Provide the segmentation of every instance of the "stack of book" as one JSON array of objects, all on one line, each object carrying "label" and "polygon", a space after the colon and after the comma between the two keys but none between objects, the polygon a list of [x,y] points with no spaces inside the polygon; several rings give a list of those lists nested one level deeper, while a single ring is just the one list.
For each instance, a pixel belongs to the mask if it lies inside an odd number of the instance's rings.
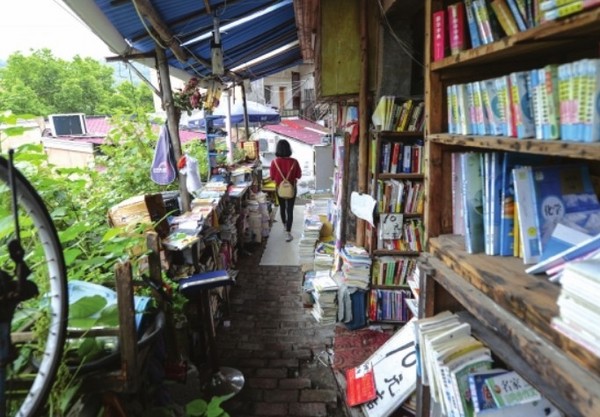
[{"label": "stack of book", "polygon": [[338,283],[330,276],[330,271],[315,271],[315,275],[312,281],[314,304],[311,313],[318,322],[325,325],[330,324],[334,324],[337,320],[337,295],[339,287]]},{"label": "stack of book", "polygon": [[298,243],[299,247],[298,255],[299,257],[299,263],[307,269],[311,269],[314,267],[315,249],[323,224],[318,215],[312,214],[305,211],[305,214],[303,226],[303,231]]},{"label": "stack of book", "polygon": [[314,253],[314,269],[317,271],[330,271],[333,269],[334,259],[335,246],[333,244],[324,242],[319,242],[316,247]]},{"label": "stack of book", "polygon": [[600,296],[600,257],[597,258],[571,262],[567,264],[562,274],[561,283],[562,289],[557,302],[559,309],[559,316],[552,319],[552,326],[561,333],[592,352],[597,356],[600,356],[600,308],[597,303]]},{"label": "stack of book", "polygon": [[342,263],[341,269],[344,282],[348,287],[356,287],[362,289],[367,289],[369,286],[371,265],[372,261],[370,256],[366,249],[350,244],[346,244],[340,252]]}]

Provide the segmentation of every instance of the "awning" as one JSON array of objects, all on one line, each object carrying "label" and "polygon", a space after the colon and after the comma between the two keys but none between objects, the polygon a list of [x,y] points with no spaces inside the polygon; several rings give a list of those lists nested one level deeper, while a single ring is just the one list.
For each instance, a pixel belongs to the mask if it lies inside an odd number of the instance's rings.
[{"label": "awning", "polygon": [[133,0],[129,1],[109,0],[63,0],[100,39],[104,41],[115,54],[154,67],[153,55],[157,44],[165,47],[169,66],[173,75],[183,78],[192,76],[207,77],[212,75],[211,59],[212,55],[211,45],[215,19],[218,17],[223,55],[223,61],[226,72],[220,81],[231,81],[243,79],[258,79],[302,63],[302,58],[294,10],[293,0]]}]

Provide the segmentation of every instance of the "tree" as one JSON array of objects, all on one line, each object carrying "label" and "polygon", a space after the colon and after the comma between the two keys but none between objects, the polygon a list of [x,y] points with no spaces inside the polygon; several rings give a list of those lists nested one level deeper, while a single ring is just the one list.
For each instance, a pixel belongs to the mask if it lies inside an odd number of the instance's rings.
[{"label": "tree", "polygon": [[152,93],[146,85],[132,88],[125,86],[114,87],[113,68],[88,57],[75,56],[71,62],[54,57],[49,49],[33,50],[30,56],[17,52],[9,56],[6,67],[0,69],[0,108],[10,110],[18,114],[28,113],[46,116],[53,113],[83,113],[88,115],[101,114],[128,114],[135,110],[152,111]]}]

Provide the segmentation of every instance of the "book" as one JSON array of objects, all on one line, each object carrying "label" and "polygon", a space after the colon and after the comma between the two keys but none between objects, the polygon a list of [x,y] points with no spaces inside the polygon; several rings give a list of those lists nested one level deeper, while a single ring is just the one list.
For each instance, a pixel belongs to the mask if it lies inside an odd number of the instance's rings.
[{"label": "book", "polygon": [[446,49],[447,45],[446,34],[447,33],[446,26],[446,11],[442,9],[434,12],[432,17],[433,19],[433,36],[432,40],[433,44],[433,60],[436,61],[443,59],[446,55]]},{"label": "book", "polygon": [[515,34],[519,32],[519,29],[507,3],[506,4],[506,0],[492,0],[490,5],[498,20],[502,28],[506,34],[510,36]]},{"label": "book", "polygon": [[542,398],[539,392],[524,379],[516,371],[513,371],[489,377],[484,381],[491,394],[497,407],[501,408],[540,400]]},{"label": "book", "polygon": [[371,363],[367,362],[358,367],[352,368],[346,370],[346,402],[350,407],[358,405],[375,399],[377,395],[375,387],[375,383],[374,372]]},{"label": "book", "polygon": [[540,253],[544,251],[546,244],[558,222],[585,230],[592,234],[600,233],[600,204],[593,185],[587,165],[558,165],[556,166],[542,166],[532,167],[530,177],[533,184],[534,200],[536,208],[536,226],[539,236]]},{"label": "book", "polygon": [[469,373],[468,378],[470,393],[473,405],[474,413],[480,413],[480,412],[488,409],[497,408],[494,400],[485,382],[486,378],[508,372],[506,369],[490,369],[471,373]]},{"label": "book", "polygon": [[466,49],[465,18],[464,3],[460,2],[452,4],[447,7],[448,13],[449,46],[451,55],[455,55]]},{"label": "book", "polygon": [[453,228],[453,234],[464,236],[464,216],[462,200],[462,172],[460,168],[460,153],[455,152],[451,154],[452,189],[452,198]]},{"label": "book", "polygon": [[497,119],[503,136],[517,136],[513,135],[512,120],[512,96],[510,92],[510,85],[509,76],[507,75],[495,78],[494,81],[497,103]]},{"label": "book", "polygon": [[541,103],[542,109],[541,118],[542,138],[546,140],[560,139],[559,133],[560,121],[558,93],[558,66],[553,64],[543,67],[538,71],[540,82],[542,86],[541,93]]},{"label": "book", "polygon": [[533,118],[533,114],[531,106],[530,94],[528,86],[529,82],[529,71],[520,71],[516,72],[510,73],[510,87],[512,101],[512,105],[511,109],[514,116],[517,138],[521,139],[535,136],[535,128]]},{"label": "book", "polygon": [[461,154],[462,186],[462,202],[464,215],[465,229],[465,242],[467,252],[472,253],[484,252],[483,205],[483,182],[480,158],[482,157],[480,152],[467,152]]},{"label": "book", "polygon": [[575,1],[543,12],[541,19],[541,23],[542,22],[559,19],[559,18],[566,17],[587,9],[600,5],[600,0],[577,0]]},{"label": "book", "polygon": [[508,407],[488,409],[480,413],[475,414],[476,417],[518,417],[522,416],[525,417],[562,417],[562,415],[547,399],[543,398],[538,401],[534,401]]},{"label": "book", "polygon": [[583,242],[592,237],[592,235],[569,225],[560,222],[555,226],[553,231],[541,254],[540,262],[550,258],[551,257]]},{"label": "book", "polygon": [[495,83],[493,79],[485,79],[487,80],[480,81],[482,98],[489,127],[490,135],[502,135],[501,116]]},{"label": "book", "polygon": [[531,167],[525,166],[513,169],[513,176],[515,199],[517,206],[519,221],[520,242],[523,253],[523,260],[525,264],[530,264],[539,262],[540,253],[539,234],[536,224],[536,219],[537,215],[534,197],[534,192]]},{"label": "book", "polygon": [[530,274],[538,274],[544,272],[562,265],[567,265],[569,262],[585,256],[596,251],[600,250],[600,234],[598,234],[573,246],[546,259],[526,269],[526,272]]},{"label": "book", "polygon": [[544,11],[550,10],[576,1],[578,0],[542,0],[539,4],[539,10],[543,12]]},{"label": "book", "polygon": [[474,8],[473,4],[474,0],[463,0],[464,4],[465,13],[470,36],[471,44],[471,48],[476,48],[482,45],[482,41],[479,32],[479,30],[475,16]]},{"label": "book", "polygon": [[473,5],[475,18],[478,26],[480,37],[483,44],[487,44],[495,42],[497,40],[493,31],[492,30],[491,22],[489,12],[487,6],[486,0],[473,0]]},{"label": "book", "polygon": [[525,17],[521,12],[518,4],[518,0],[506,0],[506,1],[518,27],[519,31],[524,31],[528,29],[525,19]]},{"label": "book", "polygon": [[586,97],[583,101],[582,105],[583,109],[582,131],[581,138],[583,142],[596,142],[600,141],[600,105],[597,104],[600,103],[600,59],[590,59],[585,61],[585,79],[587,80]]}]

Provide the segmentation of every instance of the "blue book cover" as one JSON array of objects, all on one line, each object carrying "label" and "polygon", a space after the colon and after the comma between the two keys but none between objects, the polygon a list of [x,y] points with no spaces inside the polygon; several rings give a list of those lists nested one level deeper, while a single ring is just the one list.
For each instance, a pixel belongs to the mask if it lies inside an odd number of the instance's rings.
[{"label": "blue book cover", "polygon": [[517,0],[508,0],[506,1],[515,19],[519,31],[524,31],[528,29],[524,16],[521,13],[517,4]]},{"label": "blue book cover", "polygon": [[469,31],[471,42],[471,48],[477,48],[482,44],[477,23],[475,16],[473,5],[473,0],[464,0],[465,6],[465,10]]},{"label": "blue book cover", "polygon": [[544,251],[545,246],[549,240],[558,222],[591,231],[596,230],[600,221],[600,203],[594,189],[587,165],[563,165],[559,166],[532,167],[532,177],[534,188],[534,200],[536,207],[536,224],[539,235],[540,252]]},{"label": "blue book cover", "polygon": [[505,152],[502,157],[500,196],[501,205],[500,206],[500,241],[499,254],[502,256],[513,256],[514,236],[513,232],[514,228],[514,221],[515,199],[512,171],[514,167],[529,165],[538,165],[543,163],[544,155],[522,154],[510,152]]},{"label": "blue book cover", "polygon": [[481,169],[481,162],[482,154],[478,152],[469,152],[461,154],[461,158],[463,201],[463,211],[465,215],[465,241],[467,253],[477,253],[484,252],[484,232],[483,209],[483,181]]},{"label": "blue book cover", "polygon": [[479,413],[488,409],[497,408],[494,399],[485,382],[486,378],[509,372],[503,369],[490,369],[469,374],[468,378],[470,393],[475,413]]},{"label": "blue book cover", "polygon": [[501,238],[500,231],[501,218],[502,196],[501,192],[503,176],[502,170],[504,153],[500,152],[492,152],[490,155],[490,167],[489,172],[490,176],[489,181],[489,193],[488,197],[490,210],[489,220],[490,230],[490,255],[498,255],[500,252],[500,242]]}]

